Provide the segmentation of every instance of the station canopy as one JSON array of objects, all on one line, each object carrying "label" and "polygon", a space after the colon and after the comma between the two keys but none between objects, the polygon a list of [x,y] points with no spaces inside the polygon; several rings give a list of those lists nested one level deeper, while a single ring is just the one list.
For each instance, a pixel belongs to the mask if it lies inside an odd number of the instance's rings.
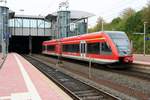
[{"label": "station canopy", "polygon": [[13,18],[15,14],[15,12],[11,10],[9,10],[9,18]]},{"label": "station canopy", "polygon": [[[70,13],[71,11],[71,19],[77,19],[88,18],[96,15],[93,14],[88,12],[75,10],[71,10]],[[49,14],[44,18],[49,19],[56,19],[57,17],[57,12],[55,12],[51,14]]]}]

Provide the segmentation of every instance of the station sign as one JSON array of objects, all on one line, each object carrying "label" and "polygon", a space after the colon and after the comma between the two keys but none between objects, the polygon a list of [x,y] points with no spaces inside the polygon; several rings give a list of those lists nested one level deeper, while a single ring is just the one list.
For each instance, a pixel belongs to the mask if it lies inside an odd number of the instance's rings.
[{"label": "station sign", "polygon": [[145,40],[150,40],[150,37],[146,37]]}]

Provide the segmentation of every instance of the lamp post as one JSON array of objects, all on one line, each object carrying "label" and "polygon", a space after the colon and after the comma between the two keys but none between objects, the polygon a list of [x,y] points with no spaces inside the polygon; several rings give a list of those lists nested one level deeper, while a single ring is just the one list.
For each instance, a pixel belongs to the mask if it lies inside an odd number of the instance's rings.
[{"label": "lamp post", "polygon": [[0,4],[1,2],[0,6],[2,6],[6,7],[7,3],[7,0],[0,0]]},{"label": "lamp post", "polygon": [[20,9],[19,11],[20,11],[22,15],[20,27],[21,27],[22,36],[23,34],[23,21],[24,9]]},{"label": "lamp post", "polygon": [[145,57],[145,38],[146,30],[146,26],[147,22],[144,22],[144,48],[143,46],[144,50],[143,53]]},{"label": "lamp post", "polygon": [[101,23],[102,24],[101,27],[101,31],[105,30],[104,29],[103,25],[104,25],[103,19]]}]

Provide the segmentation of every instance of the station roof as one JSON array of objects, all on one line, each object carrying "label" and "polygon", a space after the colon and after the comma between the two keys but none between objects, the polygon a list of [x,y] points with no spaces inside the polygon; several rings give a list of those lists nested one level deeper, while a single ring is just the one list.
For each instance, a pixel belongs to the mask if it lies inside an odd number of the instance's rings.
[{"label": "station roof", "polygon": [[11,10],[9,10],[9,18],[13,18],[15,14],[15,12]]},{"label": "station roof", "polygon": [[57,16],[52,14],[48,14],[45,18],[45,19],[50,20],[56,20]]},{"label": "station roof", "polygon": [[45,17],[40,15],[23,15],[19,14],[21,15],[15,13],[14,11],[10,10],[9,11],[9,16],[10,20],[12,18],[20,18],[33,19],[45,19]]},{"label": "station roof", "polygon": [[[71,14],[71,19],[78,19],[91,17],[96,15],[93,14],[88,12],[75,10],[70,10]],[[46,16],[46,19],[50,19],[58,17],[57,16],[57,12],[53,12],[55,13],[49,14]]]},{"label": "station roof", "polygon": [[40,16],[32,15],[14,15],[14,18],[21,18],[34,19],[44,19],[46,17],[39,15]]},{"label": "station roof", "polygon": [[[35,15],[16,15],[15,12],[14,12],[10,10],[9,14],[10,18],[20,18],[35,19],[41,19],[52,20],[56,20],[57,16],[57,12],[51,13],[53,14],[49,14],[45,17],[40,15],[39,16]],[[93,14],[88,12],[75,10],[71,10],[70,13],[71,11],[71,19],[79,19],[91,17],[96,15]]]}]

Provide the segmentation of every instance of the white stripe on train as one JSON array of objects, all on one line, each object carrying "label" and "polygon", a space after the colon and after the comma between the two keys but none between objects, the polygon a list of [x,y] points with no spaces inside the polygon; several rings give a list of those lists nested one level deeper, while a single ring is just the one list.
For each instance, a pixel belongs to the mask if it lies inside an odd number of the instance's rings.
[{"label": "white stripe on train", "polygon": [[[119,61],[120,60],[115,60],[103,59],[91,58],[92,63],[93,62],[99,63],[102,64],[114,63]],[[64,57],[71,58],[79,60],[89,61],[90,59],[89,57],[83,57],[79,56],[67,55],[63,54],[60,56]],[[54,55],[54,56],[58,56],[59,54],[52,53],[44,52],[43,53],[43,54]]]}]

